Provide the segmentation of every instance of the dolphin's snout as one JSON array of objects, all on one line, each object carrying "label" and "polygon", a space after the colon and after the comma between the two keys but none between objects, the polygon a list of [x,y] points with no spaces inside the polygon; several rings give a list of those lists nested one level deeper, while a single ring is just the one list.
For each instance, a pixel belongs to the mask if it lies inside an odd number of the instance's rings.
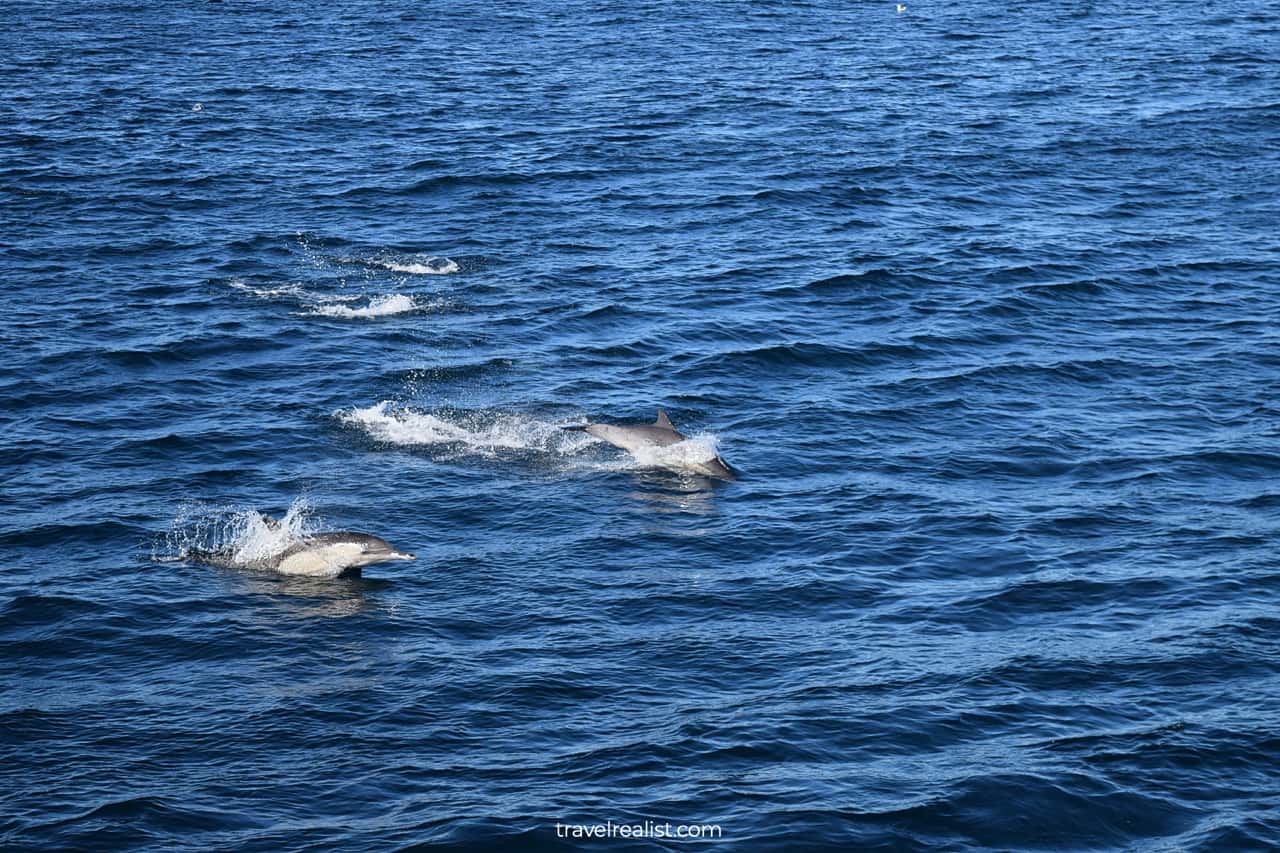
[{"label": "dolphin's snout", "polygon": [[414,553],[401,551],[388,543],[366,548],[364,553],[369,557],[379,561],[391,561],[402,560],[411,561],[417,559]]}]

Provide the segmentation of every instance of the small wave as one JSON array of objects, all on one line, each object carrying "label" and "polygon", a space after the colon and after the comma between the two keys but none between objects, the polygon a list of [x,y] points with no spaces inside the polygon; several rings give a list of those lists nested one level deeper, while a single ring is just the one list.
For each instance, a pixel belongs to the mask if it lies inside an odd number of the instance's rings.
[{"label": "small wave", "polygon": [[399,294],[391,294],[371,298],[367,306],[362,307],[328,304],[318,306],[305,313],[312,316],[322,316],[342,318],[364,319],[395,315],[425,309],[427,305],[416,300],[410,296]]},{"label": "small wave", "polygon": [[442,275],[456,273],[460,268],[457,262],[447,257],[434,256],[419,259],[411,258],[373,258],[370,263],[394,272],[417,275]]}]

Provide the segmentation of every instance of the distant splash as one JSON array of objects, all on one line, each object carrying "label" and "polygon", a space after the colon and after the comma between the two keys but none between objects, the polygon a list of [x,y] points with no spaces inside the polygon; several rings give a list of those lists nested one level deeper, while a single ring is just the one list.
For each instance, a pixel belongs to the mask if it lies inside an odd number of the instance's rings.
[{"label": "distant splash", "polygon": [[310,266],[321,268],[332,268],[335,264],[364,267],[369,271],[381,270],[404,274],[419,275],[445,275],[459,272],[462,266],[451,257],[425,252],[408,252],[385,248],[372,247],[345,254],[325,238],[304,232],[298,232],[293,235],[292,244]]},{"label": "distant splash", "polygon": [[158,562],[186,561],[196,551],[223,555],[218,562],[228,567],[254,568],[262,565],[308,535],[320,532],[322,523],[306,498],[296,498],[287,512],[273,524],[267,516],[256,509],[232,505],[213,505],[199,502],[184,505],[171,523],[168,530],[152,548],[152,559]]},{"label": "distant splash", "polygon": [[307,290],[300,285],[295,283],[267,286],[255,286],[241,279],[235,279],[230,282],[231,288],[260,299],[279,299],[283,298],[296,299],[302,301],[323,301],[327,300],[340,301],[353,301],[359,297],[353,296],[323,295]]},{"label": "distant splash", "polygon": [[508,413],[439,413],[421,412],[386,400],[369,407],[339,410],[334,416],[342,423],[358,429],[375,441],[395,446],[429,448],[450,460],[477,457],[492,459],[503,455],[524,453],[542,457],[560,471],[620,471],[654,469],[681,469],[692,463],[711,461],[719,454],[716,436],[702,433],[670,446],[643,448],[632,454],[620,452],[608,459],[588,454],[609,445],[583,432],[564,430],[564,424],[545,421],[527,415]]},{"label": "distant splash", "polygon": [[390,294],[371,298],[367,306],[354,308],[347,305],[321,305],[306,313],[310,315],[354,319],[367,319],[394,315],[430,309],[434,304],[420,301],[413,297],[401,294]]},{"label": "distant splash", "polygon": [[[358,294],[327,294],[309,290],[298,284],[256,286],[241,280],[233,280],[230,285],[234,289],[264,300],[286,299],[294,302],[304,309],[298,313],[303,316],[317,316],[346,319],[372,319],[414,312],[422,312],[439,309],[445,305],[444,300],[431,300],[399,293],[369,296]],[[368,301],[362,306],[352,304],[363,300]]]},{"label": "distant splash", "polygon": [[[387,272],[409,275],[447,275],[460,271],[459,262],[444,256],[424,253],[404,254],[382,249],[351,255],[330,254],[304,233],[295,236],[296,251],[314,273],[301,276],[308,283],[260,281],[241,278],[232,279],[229,284],[232,289],[261,300],[291,301],[299,306],[299,315],[340,319],[369,320],[423,312],[444,307],[446,301],[400,292],[381,292],[393,279],[405,285],[405,278],[392,279]],[[308,284],[314,279],[351,292],[317,289]]]},{"label": "distant splash", "polygon": [[393,257],[374,257],[366,262],[372,265],[377,266],[393,272],[416,275],[444,275],[456,273],[460,270],[459,263],[449,258],[441,256],[427,256],[418,258],[412,257],[397,258]]}]

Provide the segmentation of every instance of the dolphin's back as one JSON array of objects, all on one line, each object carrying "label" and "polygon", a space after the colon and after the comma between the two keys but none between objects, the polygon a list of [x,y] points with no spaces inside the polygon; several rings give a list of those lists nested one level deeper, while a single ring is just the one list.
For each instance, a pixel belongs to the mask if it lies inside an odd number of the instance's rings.
[{"label": "dolphin's back", "polygon": [[653,425],[619,426],[603,424],[590,424],[584,430],[588,434],[628,451],[648,445],[667,446],[683,441],[685,437],[673,429]]},{"label": "dolphin's back", "polygon": [[312,548],[342,544],[351,544],[367,549],[392,550],[392,546],[385,540],[379,537],[363,533],[343,531],[334,531],[307,535],[284,552],[286,554],[300,550]]}]

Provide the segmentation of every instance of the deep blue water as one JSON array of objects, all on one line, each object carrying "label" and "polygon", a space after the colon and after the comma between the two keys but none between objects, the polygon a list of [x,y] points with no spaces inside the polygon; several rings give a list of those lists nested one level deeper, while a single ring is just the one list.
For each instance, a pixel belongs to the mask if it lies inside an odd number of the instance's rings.
[{"label": "deep blue water", "polygon": [[[0,9],[0,484],[0,847],[18,850],[706,849],[692,842],[558,839],[555,823],[662,822],[720,825],[719,850],[1266,849],[1280,843],[1280,407],[1280,9],[1265,3],[971,2],[748,3],[9,2]],[[372,566],[363,579],[307,580],[175,560],[191,542],[234,540],[246,518],[292,508],[313,528],[368,530],[418,554],[417,562]],[[740,469],[732,483],[652,467],[558,425],[582,420],[651,421],[658,406]]]}]

